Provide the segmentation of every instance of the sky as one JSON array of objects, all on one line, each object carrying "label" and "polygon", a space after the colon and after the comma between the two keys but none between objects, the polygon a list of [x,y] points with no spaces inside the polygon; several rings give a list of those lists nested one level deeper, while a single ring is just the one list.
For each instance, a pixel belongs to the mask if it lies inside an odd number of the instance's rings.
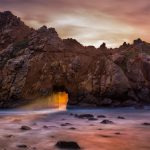
[{"label": "sky", "polygon": [[140,38],[150,43],[150,0],[0,0],[0,11],[5,11],[7,10],[11,11],[16,15],[20,17],[26,24],[36,29],[44,25],[55,28],[61,38],[74,38],[84,45],[93,45],[99,47],[104,41],[108,47],[117,47],[124,42],[132,43],[134,39]]}]

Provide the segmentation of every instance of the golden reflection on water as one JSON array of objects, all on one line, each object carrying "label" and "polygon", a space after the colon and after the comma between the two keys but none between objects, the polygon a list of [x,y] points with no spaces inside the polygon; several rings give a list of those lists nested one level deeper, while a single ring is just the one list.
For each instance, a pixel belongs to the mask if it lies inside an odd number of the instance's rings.
[{"label": "golden reflection on water", "polygon": [[57,108],[61,110],[65,110],[67,105],[68,99],[68,94],[65,92],[56,92],[50,95],[50,96],[38,98],[37,100],[33,101],[29,104],[21,108],[26,109],[38,109],[53,108]]}]

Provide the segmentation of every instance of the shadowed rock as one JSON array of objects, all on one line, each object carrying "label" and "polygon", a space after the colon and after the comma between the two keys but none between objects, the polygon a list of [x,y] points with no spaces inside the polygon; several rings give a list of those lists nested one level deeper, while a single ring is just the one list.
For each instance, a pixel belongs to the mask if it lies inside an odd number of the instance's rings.
[{"label": "shadowed rock", "polygon": [[63,123],[65,124],[61,124],[61,126],[68,126],[73,124],[67,123]]},{"label": "shadowed rock", "polygon": [[48,129],[48,126],[44,125],[43,128]]},{"label": "shadowed rock", "polygon": [[111,138],[113,136],[107,135],[98,135],[104,138]]},{"label": "shadowed rock", "polygon": [[33,129],[31,127],[27,126],[21,126],[21,128],[20,129],[25,131]]},{"label": "shadowed rock", "polygon": [[141,124],[145,126],[150,126],[150,123],[146,123],[148,122]]},{"label": "shadowed rock", "polygon": [[121,119],[125,119],[125,117],[119,116],[116,118]]},{"label": "shadowed rock", "polygon": [[115,123],[109,120],[104,120],[100,123],[103,124],[113,124]]},{"label": "shadowed rock", "polygon": [[113,134],[120,135],[122,134],[120,132],[117,132]]},{"label": "shadowed rock", "polygon": [[106,116],[104,115],[99,115],[96,117],[101,118],[106,118]]},{"label": "shadowed rock", "polygon": [[11,135],[7,135],[4,137],[10,138],[14,137],[14,136],[10,134]]},{"label": "shadowed rock", "polygon": [[93,118],[95,117],[91,114],[79,114],[81,115],[76,115],[77,118],[86,119]]},{"label": "shadowed rock", "polygon": [[56,147],[60,148],[61,149],[81,149],[79,145],[77,145],[79,144],[73,141],[60,141],[56,143]]},{"label": "shadowed rock", "polygon": [[19,145],[16,146],[19,148],[27,148],[27,145],[23,144]]},{"label": "shadowed rock", "polygon": [[104,130],[100,128],[98,129],[96,130]]},{"label": "shadowed rock", "polygon": [[76,128],[72,127],[68,129],[72,130],[76,130]]},{"label": "shadowed rock", "polygon": [[99,119],[96,118],[88,118],[89,121],[95,121]]}]

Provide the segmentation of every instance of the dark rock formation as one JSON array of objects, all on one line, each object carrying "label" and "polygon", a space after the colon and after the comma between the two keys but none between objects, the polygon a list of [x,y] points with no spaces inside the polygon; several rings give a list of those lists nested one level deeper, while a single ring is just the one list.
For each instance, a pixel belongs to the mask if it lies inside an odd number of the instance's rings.
[{"label": "dark rock formation", "polygon": [[72,105],[89,106],[130,106],[141,105],[146,103],[150,103],[150,55],[150,44],[138,39],[131,45],[125,44],[119,48],[113,49],[107,49],[104,43],[98,50],[92,46],[85,47],[74,39],[70,39],[62,40],[58,35],[54,28],[48,28],[44,26],[37,30],[32,29],[27,26],[17,17],[10,12],[2,12],[0,15],[0,107],[15,107],[18,105],[22,105],[40,97],[51,95],[56,90],[66,91],[69,95],[69,100],[68,104]]},{"label": "dark rock formation", "polygon": [[32,129],[28,126],[22,126],[20,129],[25,131],[30,130]]},{"label": "dark rock formation", "polygon": [[77,145],[79,144],[73,141],[60,141],[56,143],[56,147],[63,149],[81,149],[79,145]]},{"label": "dark rock formation", "polygon": [[97,118],[106,118],[106,116],[104,115],[98,115]]},{"label": "dark rock formation", "polygon": [[106,44],[107,43],[103,43],[100,45],[100,49],[107,49]]},{"label": "dark rock formation", "polygon": [[125,117],[119,116],[116,118],[121,119],[125,119]]},{"label": "dark rock formation", "polygon": [[79,114],[81,115],[76,115],[77,118],[86,119],[94,118],[95,117],[91,114]]},{"label": "dark rock formation", "polygon": [[14,42],[14,43],[22,40],[26,38],[33,30],[34,29],[31,29],[23,23],[20,19],[21,18],[19,18],[15,16],[9,11],[4,11],[6,12],[0,12],[0,50],[4,49],[5,48],[10,44]]},{"label": "dark rock formation", "polygon": [[148,122],[141,124],[145,126],[150,126],[150,123],[146,123]]},{"label": "dark rock formation", "polygon": [[23,144],[19,145],[16,146],[19,148],[27,148],[27,145]]},{"label": "dark rock formation", "polygon": [[103,124],[114,124],[112,121],[108,120],[104,120],[100,123]]}]

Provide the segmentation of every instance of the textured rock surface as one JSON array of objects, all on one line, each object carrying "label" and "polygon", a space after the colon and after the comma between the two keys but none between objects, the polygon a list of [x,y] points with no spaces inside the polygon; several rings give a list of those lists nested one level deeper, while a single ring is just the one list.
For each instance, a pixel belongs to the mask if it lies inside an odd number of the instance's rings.
[{"label": "textured rock surface", "polygon": [[[150,95],[149,91],[150,79],[150,44],[139,39],[134,41],[132,45],[125,43],[117,49],[107,49],[105,44],[103,44],[97,49],[91,46],[85,47],[75,40],[73,39],[68,39],[62,40],[58,35],[54,28],[48,28],[44,26],[37,30],[31,29],[25,25],[22,21],[10,12],[0,13],[0,87],[0,107],[14,107],[18,104],[21,105],[24,101],[27,102],[40,97],[49,95],[53,92],[55,88],[68,92],[69,96],[69,104],[96,106],[121,106],[136,105],[146,103],[150,103]],[[6,38],[5,35],[10,34]]]}]

